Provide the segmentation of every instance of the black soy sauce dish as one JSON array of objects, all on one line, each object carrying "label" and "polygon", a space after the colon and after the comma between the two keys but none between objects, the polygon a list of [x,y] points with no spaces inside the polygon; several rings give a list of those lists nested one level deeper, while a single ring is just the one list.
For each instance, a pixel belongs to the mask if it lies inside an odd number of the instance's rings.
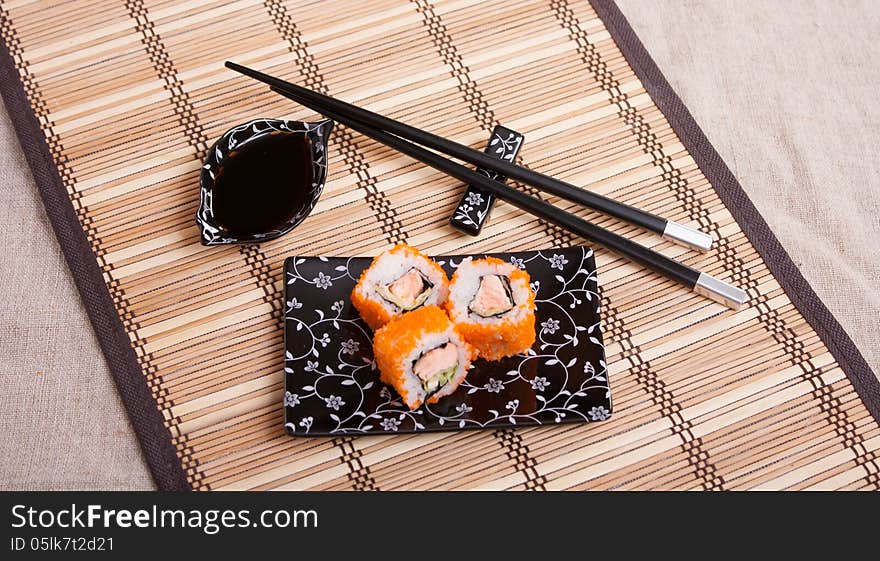
[{"label": "black soy sauce dish", "polygon": [[242,243],[256,243],[280,237],[300,224],[313,209],[322,191],[327,175],[327,141],[334,124],[332,120],[327,119],[311,123],[278,119],[257,119],[237,126],[225,132],[209,150],[200,174],[200,205],[195,218],[200,230],[200,241],[205,246]]}]

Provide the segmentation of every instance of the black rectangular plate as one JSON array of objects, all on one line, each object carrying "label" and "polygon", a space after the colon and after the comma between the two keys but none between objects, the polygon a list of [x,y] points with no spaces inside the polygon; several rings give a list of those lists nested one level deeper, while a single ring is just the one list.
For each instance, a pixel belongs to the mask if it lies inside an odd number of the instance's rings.
[{"label": "black rectangular plate", "polygon": [[[459,390],[435,403],[410,412],[393,389],[381,383],[372,353],[372,333],[350,303],[350,292],[364,268],[372,261],[366,257],[289,257],[285,262],[285,427],[290,434],[301,436],[322,436],[348,434],[403,433],[598,421],[608,419],[612,409],[601,330],[595,262],[591,248],[578,246],[561,249],[497,254],[493,255],[529,271],[536,294],[536,343],[527,353],[497,361],[477,360]],[[464,256],[434,257],[450,276]]]}]

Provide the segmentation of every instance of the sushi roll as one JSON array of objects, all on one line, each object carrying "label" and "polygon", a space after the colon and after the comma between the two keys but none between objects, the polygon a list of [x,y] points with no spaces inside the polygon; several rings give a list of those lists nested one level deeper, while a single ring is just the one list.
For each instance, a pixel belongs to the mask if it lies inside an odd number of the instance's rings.
[{"label": "sushi roll", "polygon": [[490,257],[476,260],[469,258],[462,261],[452,278],[449,297],[445,307],[451,319],[459,328],[467,341],[477,349],[481,357],[491,361],[525,352],[535,342],[535,296],[530,286],[530,279],[528,273],[500,259]]},{"label": "sushi roll", "polygon": [[393,387],[412,411],[426,402],[435,403],[442,397],[452,394],[464,379],[472,361],[476,356],[476,350],[467,343],[457,328],[442,309],[436,306],[427,305],[393,319],[375,333],[373,344],[374,354],[382,382]]},{"label": "sushi roll", "polygon": [[430,305],[442,306],[447,299],[449,282],[446,274],[439,265],[414,248],[405,244],[400,244],[376,257],[371,264],[361,275],[351,294],[352,303],[369,326],[374,330],[378,329],[395,317],[423,306]]}]

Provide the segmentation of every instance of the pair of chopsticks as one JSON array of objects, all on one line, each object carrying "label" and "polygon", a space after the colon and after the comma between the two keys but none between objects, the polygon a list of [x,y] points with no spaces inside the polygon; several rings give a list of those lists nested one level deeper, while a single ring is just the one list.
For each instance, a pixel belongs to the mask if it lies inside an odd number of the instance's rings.
[{"label": "pair of chopsticks", "polygon": [[483,190],[543,219],[556,224],[584,238],[595,241],[616,252],[703,295],[736,309],[746,300],[744,291],[589,222],[575,215],[452,161],[413,142],[514,179],[657,233],[669,239],[697,249],[708,250],[711,245],[711,237],[699,231],[533,171],[492,157],[471,148],[361,108],[243,66],[227,61],[227,67],[271,86],[272,91],[276,92],[449,175]]}]

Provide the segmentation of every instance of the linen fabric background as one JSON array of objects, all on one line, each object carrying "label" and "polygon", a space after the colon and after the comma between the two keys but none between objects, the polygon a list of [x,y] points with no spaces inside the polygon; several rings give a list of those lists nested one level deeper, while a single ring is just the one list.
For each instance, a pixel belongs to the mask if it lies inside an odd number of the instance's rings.
[{"label": "linen fabric background", "polygon": [[[877,328],[880,306],[880,167],[875,148],[880,144],[880,113],[874,104],[880,71],[880,11],[872,0],[827,2],[818,0],[748,1],[617,0],[620,7],[647,48],[810,283],[851,336],[876,374],[880,369],[880,332]],[[5,110],[0,110],[0,174],[5,186],[0,192],[0,211],[5,249],[0,254],[0,360],[3,376],[0,409],[0,489],[147,489],[154,486],[98,345],[58,246]]]}]

